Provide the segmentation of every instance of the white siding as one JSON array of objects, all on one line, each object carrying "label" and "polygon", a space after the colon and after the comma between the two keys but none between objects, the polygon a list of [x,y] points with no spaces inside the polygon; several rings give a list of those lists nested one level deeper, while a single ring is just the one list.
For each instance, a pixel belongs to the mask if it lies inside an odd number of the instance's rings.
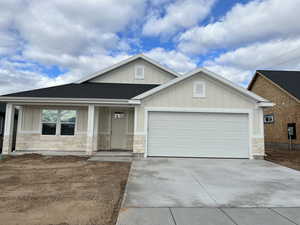
[{"label": "white siding", "polygon": [[[255,102],[248,97],[244,96],[238,92],[227,86],[206,76],[198,76],[196,75],[192,77],[185,80],[151,96],[143,100],[141,105],[137,109],[137,132],[144,132],[144,114],[145,108],[150,107],[170,107],[193,108],[203,108],[236,109],[249,109],[253,110],[255,107]],[[193,98],[193,86],[194,82],[200,82],[198,81],[204,82],[206,87],[206,98]]]},{"label": "white siding", "polygon": [[[176,77],[167,72],[162,70],[155,66],[141,59],[138,59],[121,67],[95,78],[89,81],[91,82],[95,82],[118,83],[129,83],[150,84],[161,84],[166,82]],[[135,67],[136,65],[140,65],[144,66],[144,79],[135,79]]]},{"label": "white siding", "polygon": [[77,128],[77,132],[81,133],[85,133],[87,128],[87,108],[82,107],[56,106],[24,106],[23,109],[22,117],[21,130],[17,132],[34,133],[40,134],[41,132],[41,111],[44,109],[73,109],[77,111],[77,120],[76,124]]}]

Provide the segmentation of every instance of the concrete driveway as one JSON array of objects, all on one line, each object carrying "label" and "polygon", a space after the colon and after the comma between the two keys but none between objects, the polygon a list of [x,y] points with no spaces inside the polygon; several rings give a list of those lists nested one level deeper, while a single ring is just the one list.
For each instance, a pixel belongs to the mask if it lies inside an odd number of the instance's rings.
[{"label": "concrete driveway", "polygon": [[148,159],[133,162],[126,190],[125,197],[119,217],[118,225],[135,225],[140,224],[147,225],[147,218],[150,225],[163,224],[172,224],[183,225],[204,224],[221,225],[232,224],[271,225],[300,224],[300,199],[300,172],[262,160],[215,159],[148,158]]}]

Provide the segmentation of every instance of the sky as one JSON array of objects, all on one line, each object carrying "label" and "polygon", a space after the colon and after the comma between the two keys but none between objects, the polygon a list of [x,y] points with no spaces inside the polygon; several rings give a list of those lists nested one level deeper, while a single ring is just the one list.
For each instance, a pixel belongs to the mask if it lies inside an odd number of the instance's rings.
[{"label": "sky", "polygon": [[142,53],[162,64],[182,74],[189,72],[198,67],[204,67],[236,83],[246,87],[254,73],[258,69],[300,70],[300,0],[118,0],[53,0],[49,1],[33,0],[0,0],[0,94],[8,93],[73,82],[81,78],[118,62],[136,54]]}]

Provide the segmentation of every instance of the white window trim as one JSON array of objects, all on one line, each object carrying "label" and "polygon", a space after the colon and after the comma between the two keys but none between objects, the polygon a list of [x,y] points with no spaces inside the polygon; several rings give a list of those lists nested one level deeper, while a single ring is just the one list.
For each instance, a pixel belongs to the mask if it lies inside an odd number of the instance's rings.
[{"label": "white window trim", "polygon": [[[73,136],[77,135],[77,124],[78,114],[78,110],[72,109],[50,109],[44,108],[46,109],[41,109],[40,114],[40,135],[43,136],[54,136],[71,137],[75,137]],[[76,113],[75,125],[74,130],[74,135],[61,135],[61,123],[60,119],[61,111],[65,111],[63,110],[74,110]],[[56,122],[56,133],[55,135],[51,135],[43,134],[42,131],[43,127],[43,123],[42,118],[43,120],[42,114],[43,116],[43,110],[57,110],[58,112],[58,118]],[[71,123],[69,122],[62,122],[65,123]],[[48,122],[51,123],[55,123],[53,122]]]},{"label": "white window trim", "polygon": [[[206,96],[206,86],[205,82],[201,81],[196,81],[198,82],[194,82],[193,85],[193,97],[196,98],[205,98]],[[197,93],[197,85],[202,85],[203,89],[203,93],[201,94]]]},{"label": "white window trim", "polygon": [[[275,122],[274,115],[275,114],[266,114],[263,116],[263,120],[264,124],[270,124]],[[266,117],[268,116],[271,116],[272,117],[272,121],[266,121]]]},{"label": "white window trim", "polygon": [[[136,65],[135,68],[135,79],[138,80],[144,80],[145,76],[145,67],[142,65]],[[139,70],[137,69],[142,69],[143,73],[143,76],[139,76],[137,72]]]}]

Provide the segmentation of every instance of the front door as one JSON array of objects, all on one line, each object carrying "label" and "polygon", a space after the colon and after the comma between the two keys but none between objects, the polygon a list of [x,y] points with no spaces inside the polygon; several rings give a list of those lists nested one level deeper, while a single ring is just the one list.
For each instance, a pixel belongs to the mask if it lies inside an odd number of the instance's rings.
[{"label": "front door", "polygon": [[115,109],[117,110],[112,110],[111,117],[111,149],[126,149],[126,126],[127,116],[128,116],[125,110],[119,109]]}]

